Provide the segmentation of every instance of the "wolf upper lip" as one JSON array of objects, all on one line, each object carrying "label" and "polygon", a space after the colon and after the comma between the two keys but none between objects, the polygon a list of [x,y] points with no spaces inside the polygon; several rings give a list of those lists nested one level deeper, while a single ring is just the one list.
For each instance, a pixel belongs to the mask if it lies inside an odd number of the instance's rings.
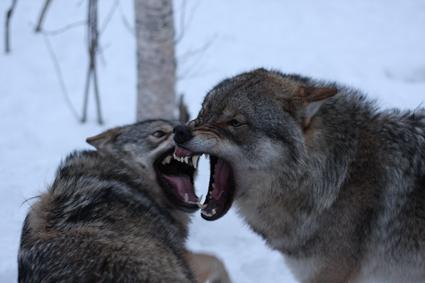
[{"label": "wolf upper lip", "polygon": [[198,166],[200,155],[187,156],[181,157],[176,156],[176,155],[174,152],[173,155],[168,155],[162,160],[161,164],[166,165],[171,163],[172,159],[174,159],[180,162],[184,163],[193,167],[196,169]]}]

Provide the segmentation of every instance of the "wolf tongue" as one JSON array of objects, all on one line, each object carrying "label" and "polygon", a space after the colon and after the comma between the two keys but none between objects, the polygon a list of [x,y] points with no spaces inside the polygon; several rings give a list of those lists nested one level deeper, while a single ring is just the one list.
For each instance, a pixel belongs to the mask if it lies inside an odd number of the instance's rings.
[{"label": "wolf tongue", "polygon": [[231,170],[228,164],[221,159],[218,159],[215,165],[214,183],[214,187],[211,193],[211,196],[218,201],[223,194],[225,190],[226,185],[228,185],[228,180],[230,176],[230,170]]},{"label": "wolf tongue", "polygon": [[231,177],[232,173],[230,165],[223,160],[219,159],[215,162],[213,181],[209,190],[208,196],[205,202],[201,212],[201,216],[205,219],[211,221],[219,218],[225,214],[230,207],[232,198],[231,185]]},{"label": "wolf tongue", "polygon": [[[163,175],[163,176],[169,183],[169,184],[173,186],[179,196],[183,200],[187,201],[195,203],[199,202],[197,197],[194,193],[193,190],[193,186],[189,176],[183,175]],[[185,195],[187,195],[188,201],[185,200]]]}]

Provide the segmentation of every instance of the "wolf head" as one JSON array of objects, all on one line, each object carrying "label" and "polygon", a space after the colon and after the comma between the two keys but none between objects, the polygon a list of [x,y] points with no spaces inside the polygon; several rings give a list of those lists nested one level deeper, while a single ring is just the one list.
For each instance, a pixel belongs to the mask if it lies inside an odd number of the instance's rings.
[{"label": "wolf head", "polygon": [[325,101],[337,93],[336,87],[330,86],[316,86],[316,83],[306,78],[295,75],[284,75],[276,72],[260,69],[248,72],[223,81],[215,87],[207,94],[198,117],[186,126],[179,126],[175,128],[175,140],[178,145],[176,152],[184,148],[190,154],[199,154],[204,153],[210,155],[211,165],[211,175],[207,198],[201,215],[208,220],[217,219],[226,213],[232,203],[233,197],[237,198],[253,191],[261,194],[261,190],[267,189],[261,187],[261,177],[268,174],[263,174],[284,166],[290,169],[280,174],[288,174],[288,178],[302,165],[305,148],[304,140],[314,116]]},{"label": "wolf head", "polygon": [[175,160],[172,155],[174,151],[175,144],[173,140],[173,127],[177,126],[178,122],[163,120],[148,120],[134,124],[121,127],[117,127],[106,131],[96,136],[88,138],[87,142],[96,148],[99,154],[111,157],[128,165],[145,178],[150,178],[150,181],[157,182],[161,187],[165,194],[172,203],[185,210],[193,211],[198,209],[198,199],[194,192],[193,181],[198,158],[187,160]]}]

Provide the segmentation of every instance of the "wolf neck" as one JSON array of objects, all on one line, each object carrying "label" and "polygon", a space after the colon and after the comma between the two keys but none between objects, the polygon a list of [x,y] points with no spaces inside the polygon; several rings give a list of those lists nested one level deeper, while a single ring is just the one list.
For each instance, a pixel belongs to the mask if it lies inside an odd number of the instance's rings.
[{"label": "wolf neck", "polygon": [[[140,182],[138,188],[134,188],[134,194],[140,193],[145,194],[151,198],[155,204],[157,204],[159,208],[169,215],[170,218],[178,223],[183,233],[186,238],[188,224],[190,223],[189,215],[175,208],[167,199],[164,194],[162,189],[157,182],[156,179],[152,179],[152,174],[148,173],[145,168],[138,166],[134,166],[131,162],[116,160],[117,164],[121,164],[126,167],[130,177],[137,179]],[[131,198],[135,197],[129,196]]]},{"label": "wolf neck", "polygon": [[[318,234],[323,216],[333,209],[338,200],[342,187],[347,180],[350,166],[355,161],[358,144],[358,138],[361,134],[364,123],[374,112],[373,107],[363,101],[362,96],[338,96],[325,105],[312,122],[311,126],[305,133],[305,143],[300,162],[296,165],[286,163],[282,160],[279,171],[275,168],[262,172],[257,172],[256,180],[262,180],[261,187],[250,190],[248,194],[257,194],[256,196],[246,195],[236,200],[240,213],[250,225],[252,229],[264,237],[270,246],[287,254],[295,254],[302,249]],[[298,170],[293,170],[295,165]]]},{"label": "wolf neck", "polygon": [[[115,223],[125,224],[138,222],[137,215],[141,215],[146,211],[152,212],[152,217],[156,217],[155,211],[162,215],[166,214],[170,222],[177,223],[184,238],[187,233],[187,225],[189,220],[186,214],[168,207],[165,197],[161,193],[161,189],[157,183],[152,181],[143,173],[120,161],[107,156],[103,156],[93,151],[85,151],[72,153],[63,163],[59,169],[55,180],[47,196],[51,199],[65,199],[57,209],[64,213],[68,213],[71,218],[78,222],[85,222],[85,219],[75,219],[74,215],[83,215],[78,211],[87,211],[87,217],[106,217],[115,218],[124,215],[135,219],[124,221],[117,218]],[[121,210],[121,213],[111,213],[111,207]]]}]

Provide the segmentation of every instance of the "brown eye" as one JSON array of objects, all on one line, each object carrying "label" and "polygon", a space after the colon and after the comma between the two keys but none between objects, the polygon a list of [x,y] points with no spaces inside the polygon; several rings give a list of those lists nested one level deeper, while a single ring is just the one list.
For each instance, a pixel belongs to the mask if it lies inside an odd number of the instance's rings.
[{"label": "brown eye", "polygon": [[239,127],[243,124],[241,122],[236,119],[233,119],[229,121],[228,124],[233,127]]},{"label": "brown eye", "polygon": [[151,135],[157,138],[160,138],[166,135],[166,133],[160,130],[156,131]]}]

